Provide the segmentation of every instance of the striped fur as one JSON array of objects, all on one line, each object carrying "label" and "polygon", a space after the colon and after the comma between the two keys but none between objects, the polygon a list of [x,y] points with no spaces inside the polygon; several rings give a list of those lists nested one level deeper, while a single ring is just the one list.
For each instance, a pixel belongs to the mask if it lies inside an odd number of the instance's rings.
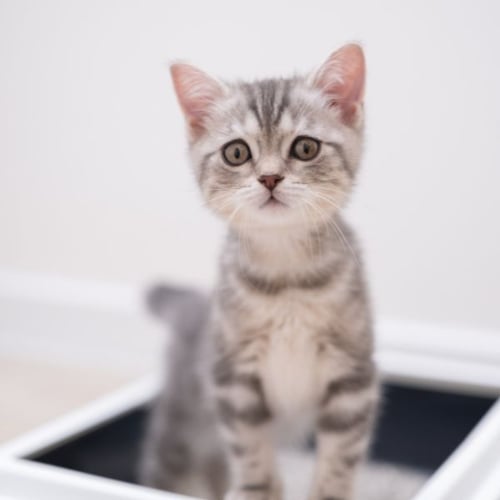
[{"label": "striped fur", "polygon": [[[275,461],[275,443],[278,435],[303,437],[315,428],[317,440],[317,465],[309,500],[351,500],[355,474],[367,448],[378,396],[377,377],[372,358],[372,321],[358,248],[353,233],[339,214],[351,191],[359,165],[362,147],[363,113],[361,101],[336,101],[331,89],[341,95],[348,76],[335,75],[324,89],[313,82],[326,80],[324,67],[320,76],[264,80],[251,83],[218,83],[211,79],[205,87],[199,71],[175,85],[184,111],[195,108],[197,114],[189,117],[191,159],[201,192],[208,207],[227,221],[229,229],[209,319],[196,341],[180,343],[173,355],[185,360],[182,349],[198,353],[195,366],[186,362],[172,378],[192,380],[184,372],[192,373],[201,389],[178,395],[176,404],[190,415],[178,420],[168,417],[176,408],[162,408],[170,427],[162,434],[184,436],[184,449],[192,450],[201,427],[212,436],[220,436],[230,468],[227,500],[277,500],[282,498],[281,482]],[[220,150],[234,139],[244,140],[251,152],[251,159],[237,168],[226,164]],[[290,154],[291,145],[297,136],[310,136],[320,142],[319,156],[304,163]],[[193,476],[198,461],[191,457],[189,471],[174,463],[172,468],[178,484],[168,486],[182,493],[192,493],[185,478]],[[272,192],[278,202],[268,208],[269,190],[257,180],[261,175],[279,175],[284,178]],[[191,82],[200,98],[192,104],[193,87],[187,97],[181,93],[184,80]],[[214,460],[220,460],[220,450],[209,455]],[[176,68],[174,79],[188,68]],[[212,490],[212,498],[220,498],[220,491]],[[169,391],[183,390],[181,382]],[[327,63],[337,72],[342,57],[339,64]],[[172,463],[164,460],[166,469]]]}]

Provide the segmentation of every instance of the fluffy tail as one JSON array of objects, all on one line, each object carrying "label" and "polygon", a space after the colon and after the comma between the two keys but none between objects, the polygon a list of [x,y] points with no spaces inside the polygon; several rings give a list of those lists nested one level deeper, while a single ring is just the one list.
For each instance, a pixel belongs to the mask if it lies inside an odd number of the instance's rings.
[{"label": "fluffy tail", "polygon": [[188,341],[200,335],[205,326],[208,310],[208,298],[201,293],[191,289],[175,287],[161,284],[153,287],[149,289],[146,295],[146,303],[151,313],[159,319],[168,323],[181,335]]},{"label": "fluffy tail", "polygon": [[173,330],[173,335],[166,361],[164,386],[158,400],[154,403],[144,445],[140,471],[141,482],[146,485],[178,493],[215,499],[222,498],[226,479],[226,463],[217,435],[213,414],[207,400],[204,384],[200,373],[203,360],[206,325],[209,308],[209,299],[201,293],[192,290],[160,285],[149,290],[146,299],[150,312]]}]

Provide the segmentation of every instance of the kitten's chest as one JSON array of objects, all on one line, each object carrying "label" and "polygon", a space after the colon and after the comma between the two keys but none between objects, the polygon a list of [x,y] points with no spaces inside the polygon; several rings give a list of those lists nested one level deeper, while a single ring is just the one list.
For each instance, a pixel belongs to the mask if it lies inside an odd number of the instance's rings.
[{"label": "kitten's chest", "polygon": [[317,332],[319,319],[311,317],[315,313],[320,316],[320,311],[313,311],[299,303],[289,299],[283,306],[276,305],[272,310],[273,320],[269,322],[271,326],[267,334],[267,344],[262,358],[260,367],[264,390],[269,405],[275,415],[285,417],[296,417],[316,408],[322,385],[323,360],[320,355]]}]

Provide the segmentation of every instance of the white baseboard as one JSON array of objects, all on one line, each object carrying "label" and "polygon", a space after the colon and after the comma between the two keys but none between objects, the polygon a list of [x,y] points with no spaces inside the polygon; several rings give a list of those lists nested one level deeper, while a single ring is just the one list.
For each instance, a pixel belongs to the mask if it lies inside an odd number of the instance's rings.
[{"label": "white baseboard", "polygon": [[0,298],[37,302],[41,304],[64,305],[83,308],[102,309],[128,313],[142,311],[142,290],[137,286],[118,284],[71,278],[57,274],[28,272],[8,269],[0,269]]},{"label": "white baseboard", "polygon": [[500,332],[481,329],[474,329],[401,320],[386,320],[377,323],[377,358],[384,374],[388,379],[432,387],[496,396],[500,395]]}]

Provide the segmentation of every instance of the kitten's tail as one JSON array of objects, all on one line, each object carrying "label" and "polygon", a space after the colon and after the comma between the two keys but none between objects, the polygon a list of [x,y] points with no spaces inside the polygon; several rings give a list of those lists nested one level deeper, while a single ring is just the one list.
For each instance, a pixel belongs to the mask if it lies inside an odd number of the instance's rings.
[{"label": "kitten's tail", "polygon": [[146,294],[146,303],[151,313],[171,328],[173,334],[165,368],[166,381],[158,400],[154,403],[144,445],[140,471],[141,482],[147,485],[173,492],[208,498],[221,498],[226,479],[226,463],[215,431],[213,417],[207,399],[200,368],[203,361],[209,305],[208,297],[194,290],[162,285],[153,286]]},{"label": "kitten's tail", "polygon": [[179,334],[187,341],[195,341],[205,329],[209,306],[209,300],[204,294],[192,289],[176,287],[162,284],[158,284],[150,288],[146,294],[146,303],[150,312],[156,317],[170,325],[174,331]]}]

